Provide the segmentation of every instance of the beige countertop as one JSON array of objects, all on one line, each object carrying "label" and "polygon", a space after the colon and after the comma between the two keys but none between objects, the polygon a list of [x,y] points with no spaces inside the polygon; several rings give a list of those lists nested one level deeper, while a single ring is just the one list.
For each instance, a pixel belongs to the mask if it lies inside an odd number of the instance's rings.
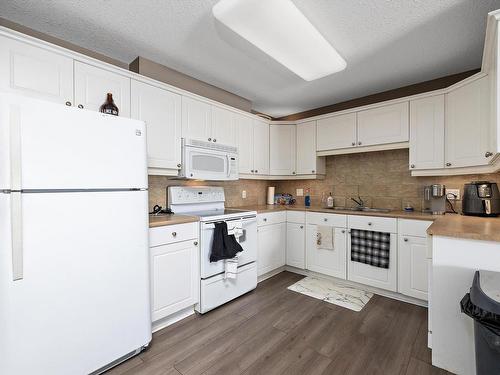
[{"label": "beige countertop", "polygon": [[155,227],[171,225],[195,222],[199,221],[199,218],[195,216],[182,215],[176,214],[165,214],[161,215],[153,216],[155,215],[149,215],[149,227],[151,228]]}]

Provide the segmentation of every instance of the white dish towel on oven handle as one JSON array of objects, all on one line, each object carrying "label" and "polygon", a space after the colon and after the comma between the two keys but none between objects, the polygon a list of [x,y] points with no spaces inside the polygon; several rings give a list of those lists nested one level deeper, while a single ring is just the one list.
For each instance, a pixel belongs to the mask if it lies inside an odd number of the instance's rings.
[{"label": "white dish towel on oven handle", "polygon": [[[238,254],[236,256],[230,259],[224,259],[224,279],[236,279],[238,271]],[[242,223],[239,221],[234,222],[227,222],[228,228],[228,235],[234,235],[237,242],[239,242],[239,238],[243,235]]]}]

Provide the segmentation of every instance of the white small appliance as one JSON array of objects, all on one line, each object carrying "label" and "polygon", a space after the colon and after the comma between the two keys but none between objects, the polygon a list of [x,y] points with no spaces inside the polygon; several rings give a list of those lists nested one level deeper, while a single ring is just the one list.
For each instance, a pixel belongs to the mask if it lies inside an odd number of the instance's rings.
[{"label": "white small appliance", "polygon": [[218,181],[235,180],[239,179],[238,166],[238,152],[237,147],[210,142],[187,139],[182,139],[182,160],[181,169],[178,177],[187,179],[210,180]]},{"label": "white small appliance", "polygon": [[[206,186],[190,187],[170,186],[167,190],[169,208],[176,214],[187,214],[200,217],[200,301],[196,308],[197,312],[204,313],[217,307],[254,289],[257,285],[257,226],[256,211],[233,209],[225,209],[225,196],[223,187],[210,187]],[[224,278],[224,261],[210,262],[210,258],[215,224],[222,221],[226,222],[229,234],[236,232],[243,233],[237,239],[244,250],[238,254],[238,265],[236,279]]]},{"label": "white small appliance", "polygon": [[151,340],[148,240],[148,205],[145,126],[142,122],[48,102],[0,93],[0,349],[0,374],[48,374],[55,375],[99,373],[141,351]]}]

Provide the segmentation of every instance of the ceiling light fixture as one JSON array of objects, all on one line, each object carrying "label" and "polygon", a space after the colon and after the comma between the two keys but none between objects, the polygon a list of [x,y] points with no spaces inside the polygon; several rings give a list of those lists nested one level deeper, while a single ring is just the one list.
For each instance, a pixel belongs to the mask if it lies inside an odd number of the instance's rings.
[{"label": "ceiling light fixture", "polygon": [[307,81],[311,81],[345,69],[347,63],[300,11],[291,0],[220,0],[212,9],[215,18],[222,23],[302,78]]}]

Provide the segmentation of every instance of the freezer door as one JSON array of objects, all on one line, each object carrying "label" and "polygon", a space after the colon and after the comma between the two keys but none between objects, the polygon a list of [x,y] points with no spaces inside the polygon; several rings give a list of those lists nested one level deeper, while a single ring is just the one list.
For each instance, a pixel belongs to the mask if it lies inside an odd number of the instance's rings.
[{"label": "freezer door", "polygon": [[144,122],[107,115],[96,112],[8,94],[0,94],[0,188],[16,190],[37,189],[45,190],[62,189],[105,189],[128,188],[147,188],[146,134]]},{"label": "freezer door", "polygon": [[[0,374],[87,374],[148,343],[151,339],[149,281],[147,191],[124,191],[120,192],[22,193],[23,280],[13,281],[11,251],[8,239],[10,227],[1,215],[0,300],[0,347],[2,351]],[[2,197],[0,215],[8,209],[9,199]]]}]

